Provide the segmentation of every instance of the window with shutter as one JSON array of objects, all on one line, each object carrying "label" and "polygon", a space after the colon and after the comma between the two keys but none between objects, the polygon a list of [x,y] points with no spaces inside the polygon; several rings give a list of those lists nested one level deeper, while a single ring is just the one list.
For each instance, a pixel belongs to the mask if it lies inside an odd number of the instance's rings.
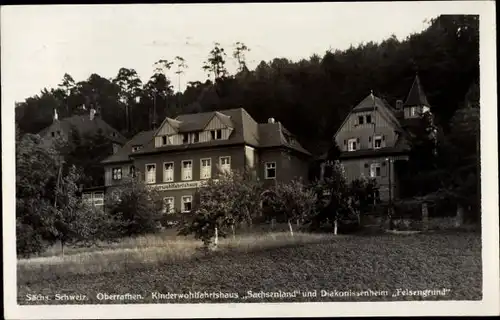
[{"label": "window with shutter", "polygon": [[358,139],[356,139],[352,138],[354,139],[349,139],[348,142],[348,151],[356,151],[357,149],[357,143]]},{"label": "window with shutter", "polygon": [[380,177],[381,175],[381,167],[380,163],[372,163],[370,166],[370,176],[371,178]]}]

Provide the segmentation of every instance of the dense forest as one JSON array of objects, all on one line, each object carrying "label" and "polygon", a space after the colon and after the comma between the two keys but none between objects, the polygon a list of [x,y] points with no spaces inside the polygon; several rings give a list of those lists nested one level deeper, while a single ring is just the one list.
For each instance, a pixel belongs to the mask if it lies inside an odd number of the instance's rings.
[{"label": "dense forest", "polygon": [[[219,109],[243,107],[260,123],[273,116],[295,134],[305,147],[317,155],[325,152],[331,142],[332,136],[351,108],[373,90],[374,94],[383,98],[393,106],[398,99],[405,99],[417,71],[424,87],[438,125],[446,132],[453,116],[471,95],[479,97],[479,17],[471,15],[443,15],[429,21],[428,27],[420,33],[410,35],[402,41],[393,36],[379,43],[369,42],[346,50],[327,51],[323,56],[317,55],[298,61],[281,58],[261,62],[254,70],[248,70],[244,54],[252,49],[239,42],[232,48],[225,49],[218,44],[209,52],[203,68],[207,74],[207,80],[189,82],[183,93],[177,90],[189,62],[178,56],[156,62],[151,78],[143,84],[133,68],[121,68],[114,78],[108,79],[93,73],[87,80],[75,81],[69,74],[65,74],[58,88],[44,89],[37,95],[16,104],[16,121],[22,133],[36,133],[51,123],[54,107],[58,110],[60,118],[83,112],[82,105],[99,107],[104,120],[129,137],[140,131],[149,129],[162,121],[165,116]],[[225,66],[230,59],[234,59],[240,64],[236,74],[229,74]]]},{"label": "dense forest", "polygon": [[[245,54],[251,49],[238,41],[229,55],[218,43],[208,54],[203,68],[208,77],[205,81],[190,82],[183,92],[178,89],[189,62],[178,56],[157,61],[151,78],[143,84],[133,68],[121,68],[116,76],[110,80],[93,73],[87,80],[77,82],[69,74],[65,74],[58,88],[46,89],[16,105],[16,223],[18,252],[27,255],[44,250],[43,241],[66,243],[100,237],[110,238],[110,230],[124,228],[105,213],[85,212],[80,198],[75,196],[81,187],[102,185],[103,169],[99,164],[110,143],[103,136],[81,137],[73,136],[72,143],[59,150],[45,149],[36,133],[51,124],[55,108],[61,118],[89,112],[89,107],[99,108],[101,118],[128,137],[156,126],[167,116],[174,117],[178,114],[243,107],[259,122],[264,122],[270,117],[274,117],[294,133],[302,144],[318,157],[328,150],[329,160],[339,155],[331,137],[352,108],[373,90],[374,94],[385,99],[393,107],[398,99],[405,100],[417,72],[431,106],[432,114],[424,114],[421,123],[410,139],[412,150],[400,184],[411,187],[400,203],[388,203],[399,210],[386,212],[409,212],[422,203],[434,203],[435,212],[442,214],[441,205],[451,204],[459,218],[477,222],[481,219],[480,200],[479,85],[479,16],[447,15],[430,20],[428,28],[401,41],[393,36],[380,43],[367,43],[341,51],[331,51],[295,62],[280,57],[268,62],[263,61],[252,71],[246,66]],[[342,193],[335,193],[329,215],[347,206],[345,200],[369,190],[361,184],[348,188],[342,183]],[[144,202],[132,201],[130,208],[144,208],[146,213],[126,222],[149,227],[144,221],[153,211],[148,196]],[[237,74],[230,74],[225,67],[229,59],[235,59],[239,66]],[[61,151],[64,155],[65,167],[58,164]],[[340,175],[334,175],[336,181],[343,181]],[[136,199],[132,193],[129,199]]]}]

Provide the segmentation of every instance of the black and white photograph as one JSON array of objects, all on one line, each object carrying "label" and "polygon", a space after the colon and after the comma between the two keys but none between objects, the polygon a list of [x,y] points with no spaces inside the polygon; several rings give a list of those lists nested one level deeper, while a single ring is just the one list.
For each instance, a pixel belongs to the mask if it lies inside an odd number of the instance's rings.
[{"label": "black and white photograph", "polygon": [[120,318],[198,318],[431,315],[496,315],[500,314],[496,42],[495,3],[490,1],[358,2],[64,5],[10,5],[1,7],[2,154],[4,299],[5,319]]}]

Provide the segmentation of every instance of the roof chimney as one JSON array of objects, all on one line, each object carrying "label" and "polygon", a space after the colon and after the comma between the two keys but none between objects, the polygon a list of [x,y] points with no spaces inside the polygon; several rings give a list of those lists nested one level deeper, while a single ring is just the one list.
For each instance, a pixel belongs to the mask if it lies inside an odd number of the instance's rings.
[{"label": "roof chimney", "polygon": [[269,118],[268,121],[268,123],[275,123],[275,119],[273,118]]},{"label": "roof chimney", "polygon": [[402,110],[403,106],[403,101],[401,100],[397,100],[396,103],[396,110],[398,110],[398,111]]}]

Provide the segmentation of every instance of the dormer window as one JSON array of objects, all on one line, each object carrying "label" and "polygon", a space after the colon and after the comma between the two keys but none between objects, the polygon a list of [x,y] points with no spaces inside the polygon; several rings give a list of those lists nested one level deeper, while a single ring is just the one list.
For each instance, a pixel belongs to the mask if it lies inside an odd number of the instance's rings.
[{"label": "dormer window", "polygon": [[140,150],[141,148],[141,146],[132,146],[132,152],[136,152]]},{"label": "dormer window", "polygon": [[211,136],[212,140],[218,140],[222,139],[222,130],[220,129],[216,129],[218,130],[212,130],[211,132]]}]

